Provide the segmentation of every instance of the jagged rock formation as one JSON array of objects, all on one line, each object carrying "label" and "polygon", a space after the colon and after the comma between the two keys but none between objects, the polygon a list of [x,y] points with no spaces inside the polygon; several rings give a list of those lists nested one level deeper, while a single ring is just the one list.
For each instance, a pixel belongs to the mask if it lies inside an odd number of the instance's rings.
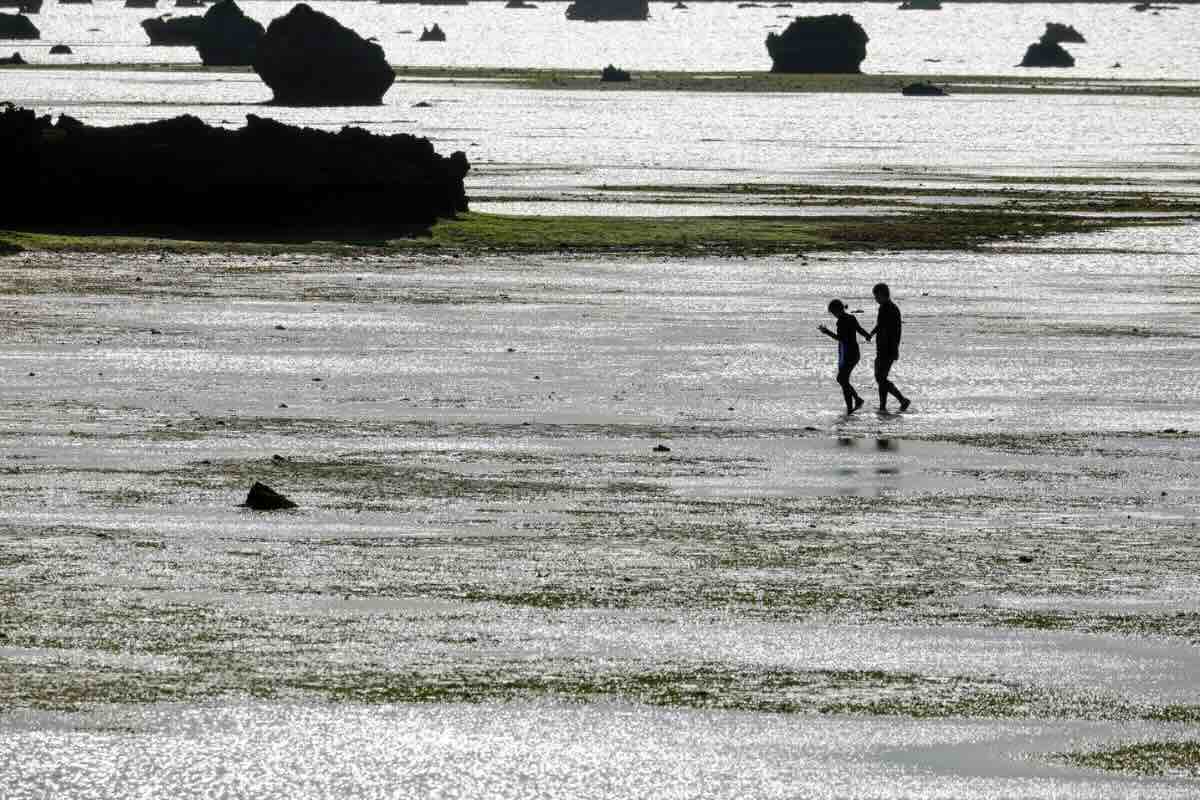
[{"label": "jagged rock formation", "polygon": [[576,0],[566,8],[566,16],[569,20],[592,21],[639,21],[646,20],[649,15],[649,7],[648,0]]},{"label": "jagged rock formation", "polygon": [[204,26],[204,17],[196,15],[177,17],[164,15],[157,18],[146,19],[141,22],[141,26],[148,36],[152,46],[195,46]]},{"label": "jagged rock formation", "polygon": [[221,0],[205,11],[195,45],[202,61],[207,66],[247,66],[253,64],[258,47],[265,34],[264,26],[246,15],[233,0]]},{"label": "jagged rock formation", "polygon": [[446,41],[446,36],[444,32],[436,22],[431,28],[423,28],[422,32],[419,37],[419,41],[426,42],[442,42]]},{"label": "jagged rock formation", "polygon": [[797,17],[782,34],[769,33],[766,42],[767,50],[773,61],[772,72],[781,73],[859,73],[861,62],[866,58],[866,45],[869,39],[865,31],[849,14],[832,14],[812,17]]},{"label": "jagged rock formation", "polygon": [[947,92],[942,88],[930,83],[922,82],[914,82],[903,87],[901,91],[904,96],[946,96]]},{"label": "jagged rock formation", "polygon": [[275,103],[285,105],[319,106],[324,105],[379,105],[396,77],[378,44],[366,40],[330,17],[300,3],[286,15],[271,22],[259,47],[253,68],[273,91]]},{"label": "jagged rock formation", "polygon": [[1039,40],[1043,42],[1064,43],[1086,43],[1084,36],[1073,26],[1065,24],[1052,22],[1047,22],[1045,31]]},{"label": "jagged rock formation", "polygon": [[6,14],[0,13],[0,39],[15,40],[35,40],[40,39],[40,31],[27,17],[21,14]]},{"label": "jagged rock formation", "polygon": [[625,70],[617,68],[614,65],[610,64],[601,71],[601,82],[628,82],[632,79],[629,72]]},{"label": "jagged rock formation", "polygon": [[463,152],[441,157],[428,140],[404,134],[376,135],[352,126],[335,133],[297,127],[249,115],[245,127],[233,130],[210,126],[192,116],[110,128],[89,126],[64,115],[57,120],[6,104],[0,112],[0,140],[6,143],[5,185],[20,187],[20,200],[5,211],[5,224],[106,226],[119,229],[145,225],[186,225],[190,231],[215,228],[225,231],[299,229],[306,226],[372,228],[400,235],[468,209],[463,180],[470,167]]},{"label": "jagged rock formation", "polygon": [[0,57],[0,65],[25,65],[27,62],[22,57],[19,52],[14,52],[10,57]]}]

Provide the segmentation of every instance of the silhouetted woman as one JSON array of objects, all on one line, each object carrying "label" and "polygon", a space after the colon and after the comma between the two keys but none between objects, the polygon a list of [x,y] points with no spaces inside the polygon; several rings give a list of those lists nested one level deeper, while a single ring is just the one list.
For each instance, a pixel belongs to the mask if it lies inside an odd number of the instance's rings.
[{"label": "silhouetted woman", "polygon": [[837,318],[836,333],[829,330],[824,324],[817,327],[820,331],[838,342],[838,364],[837,381],[842,389],[848,415],[862,407],[864,402],[850,383],[850,375],[860,359],[860,350],[857,338],[860,333],[868,342],[871,337],[860,325],[856,317],[846,311],[845,306],[839,299],[833,299],[828,306],[829,312]]}]

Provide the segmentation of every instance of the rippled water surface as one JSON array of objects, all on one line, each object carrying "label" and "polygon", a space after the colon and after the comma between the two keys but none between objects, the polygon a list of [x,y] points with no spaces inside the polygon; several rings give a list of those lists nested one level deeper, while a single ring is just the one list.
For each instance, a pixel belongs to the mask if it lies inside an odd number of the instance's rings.
[{"label": "rippled water surface", "polygon": [[[1134,12],[1125,4],[947,4],[942,12],[900,12],[891,4],[804,3],[791,8],[737,8],[735,3],[697,3],[685,11],[674,10],[669,3],[653,3],[650,21],[588,24],[565,19],[565,2],[542,2],[533,10],[507,10],[498,2],[482,2],[463,7],[376,4],[371,2],[318,2],[311,3],[365,36],[376,36],[392,64],[413,65],[561,68],[596,70],[611,62],[631,69],[708,70],[765,70],[771,67],[764,43],[767,33],[780,31],[797,15],[852,13],[870,35],[864,72],[1037,75],[1048,73],[1075,76],[1181,80],[1200,79],[1200,56],[1192,45],[1200,35],[1200,8],[1188,6],[1158,14]],[[100,0],[89,6],[61,5],[49,0],[36,20],[44,43],[19,47],[33,63],[200,63],[193,48],[150,47],[139,21],[163,13],[188,14],[196,11],[174,11],[164,2],[158,12],[125,9],[119,0]],[[1050,20],[1076,25],[1089,43],[1066,45],[1076,58],[1076,67],[1066,70],[1031,70],[1014,67]],[[265,24],[291,7],[287,3],[250,0],[240,4],[250,16]],[[436,22],[448,33],[445,43],[418,42],[421,29]],[[48,56],[49,45],[60,41],[72,45],[73,56]]]}]

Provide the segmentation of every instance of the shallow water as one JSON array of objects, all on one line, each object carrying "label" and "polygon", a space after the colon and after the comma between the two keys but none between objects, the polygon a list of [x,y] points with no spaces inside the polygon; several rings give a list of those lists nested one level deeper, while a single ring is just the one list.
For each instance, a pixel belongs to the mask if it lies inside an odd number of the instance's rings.
[{"label": "shallow water", "polygon": [[1025,754],[1135,736],[1184,734],[1177,726],[1079,724],[984,724],[968,721],[888,721],[666,710],[618,704],[591,706],[540,704],[356,707],[246,704],[95,712],[58,728],[56,719],[35,716],[10,727],[0,745],[8,777],[17,779],[14,800],[44,796],[113,797],[131,793],[186,798],[446,797],[583,798],[795,797],[1050,798],[1185,798],[1195,788],[1184,781],[1107,778],[1026,758]]},{"label": "shallow water", "polygon": [[[565,2],[544,2],[536,10],[507,10],[498,2],[475,3],[464,8],[318,1],[310,4],[363,35],[377,38],[390,62],[397,65],[599,69],[611,62],[628,69],[707,71],[759,71],[771,68],[764,42],[768,32],[783,30],[794,16],[851,12],[870,36],[864,73],[1003,75],[1118,78],[1123,79],[1194,80],[1200,73],[1200,57],[1191,45],[1200,35],[1200,9],[1189,5],[1159,14],[1138,14],[1124,4],[948,4],[942,12],[901,12],[885,3],[839,4],[803,3],[790,8],[737,9],[735,3],[697,3],[686,11],[675,11],[666,3],[652,3],[652,18],[645,22],[584,23],[565,20]],[[194,48],[150,47],[139,22],[174,10],[164,4],[158,11],[124,9],[120,0],[99,0],[90,6],[62,6],[50,0],[34,20],[42,32],[42,43],[15,43],[30,63],[200,63]],[[1051,20],[1076,25],[1089,43],[1065,45],[1076,58],[1076,67],[1064,70],[1022,69],[1015,66]],[[287,3],[250,0],[240,4],[247,14],[265,24],[291,8]],[[446,43],[422,43],[417,40],[422,28],[437,22],[447,33]],[[48,56],[50,44],[67,42],[75,51],[73,56]]]}]

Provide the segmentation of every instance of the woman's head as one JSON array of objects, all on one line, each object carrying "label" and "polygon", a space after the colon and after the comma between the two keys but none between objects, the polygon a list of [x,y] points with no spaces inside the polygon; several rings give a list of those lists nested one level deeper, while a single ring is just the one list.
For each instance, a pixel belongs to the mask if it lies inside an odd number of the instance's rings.
[{"label": "woman's head", "polygon": [[828,305],[828,311],[835,316],[838,316],[845,311],[845,304],[839,299],[832,299]]}]

